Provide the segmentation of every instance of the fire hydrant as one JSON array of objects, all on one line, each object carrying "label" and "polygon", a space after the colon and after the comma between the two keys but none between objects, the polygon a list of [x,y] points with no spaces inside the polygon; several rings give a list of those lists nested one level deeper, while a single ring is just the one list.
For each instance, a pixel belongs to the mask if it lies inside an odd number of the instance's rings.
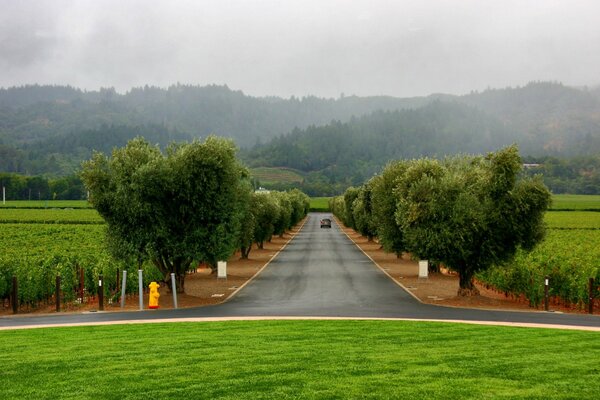
[{"label": "fire hydrant", "polygon": [[149,297],[149,308],[151,309],[155,309],[159,308],[159,299],[160,295],[157,289],[161,286],[155,282],[151,282],[149,285],[150,290]]}]

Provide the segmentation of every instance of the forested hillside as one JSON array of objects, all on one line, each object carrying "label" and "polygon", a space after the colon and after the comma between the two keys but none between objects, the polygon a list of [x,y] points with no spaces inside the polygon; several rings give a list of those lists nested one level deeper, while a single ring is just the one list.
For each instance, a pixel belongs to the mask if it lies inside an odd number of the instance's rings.
[{"label": "forested hillside", "polygon": [[[460,96],[438,94],[425,97],[411,98],[341,96],[336,99],[304,98],[252,97],[224,86],[194,86],[177,84],[167,88],[142,87],[120,94],[113,89],[86,91],[71,87],[34,85],[0,90],[0,171],[30,175],[63,176],[75,173],[83,160],[88,158],[94,149],[107,152],[136,136],[144,136],[151,142],[166,146],[171,140],[185,141],[214,134],[233,138],[242,151],[243,158],[254,167],[285,167],[301,171],[305,175],[304,190],[309,193],[338,193],[349,185],[361,183],[391,159],[491,151],[515,141],[525,157],[553,157],[560,159],[579,157],[596,158],[600,153],[600,89],[576,89],[556,83],[534,82],[524,87],[488,90]],[[584,174],[590,176],[589,167]]]},{"label": "forested hillside", "polygon": [[226,86],[191,86],[178,84],[165,89],[151,87],[135,88],[124,94],[118,94],[114,89],[86,92],[71,87],[34,85],[0,90],[0,171],[10,172],[63,174],[71,172],[93,149],[118,147],[142,132],[148,132],[149,139],[164,145],[174,139],[185,139],[205,137],[211,134],[233,138],[238,146],[245,147],[268,141],[297,127],[304,128],[310,125],[322,125],[334,119],[345,121],[356,115],[362,115],[379,109],[388,110],[419,106],[428,102],[428,98],[402,99],[382,96],[361,98],[353,96],[330,99],[310,97],[284,99],[276,97],[258,98],[245,95],[239,91],[232,91]]}]

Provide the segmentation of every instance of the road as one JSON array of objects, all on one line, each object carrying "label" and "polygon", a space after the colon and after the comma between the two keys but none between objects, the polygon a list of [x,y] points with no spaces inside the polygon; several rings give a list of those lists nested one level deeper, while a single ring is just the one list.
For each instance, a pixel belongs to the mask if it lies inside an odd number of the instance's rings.
[{"label": "road", "polygon": [[288,245],[261,274],[229,301],[221,305],[173,310],[154,310],[150,311],[71,314],[57,314],[41,316],[7,317],[0,318],[0,327],[34,325],[87,323],[111,321],[209,317],[252,317],[273,316],[399,318],[442,320],[488,321],[507,323],[525,323],[600,327],[600,316],[535,312],[513,312],[463,309],[421,304],[381,272],[340,230],[334,222],[332,229],[320,229],[319,220],[327,214],[312,213],[303,228]]}]

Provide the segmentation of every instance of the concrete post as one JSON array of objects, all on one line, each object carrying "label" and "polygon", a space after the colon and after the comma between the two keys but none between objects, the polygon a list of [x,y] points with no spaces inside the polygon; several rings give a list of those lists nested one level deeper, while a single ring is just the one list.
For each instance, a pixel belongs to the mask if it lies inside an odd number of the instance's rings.
[{"label": "concrete post", "polygon": [[419,273],[418,277],[421,278],[427,279],[428,277],[428,260],[420,260],[419,263]]},{"label": "concrete post", "polygon": [[225,261],[218,261],[218,279],[226,279],[227,277],[227,262]]}]

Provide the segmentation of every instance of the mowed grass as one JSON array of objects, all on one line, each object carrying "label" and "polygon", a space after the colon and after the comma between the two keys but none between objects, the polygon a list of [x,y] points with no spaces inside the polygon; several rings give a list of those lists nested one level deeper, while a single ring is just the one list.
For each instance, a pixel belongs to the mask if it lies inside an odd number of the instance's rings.
[{"label": "mowed grass", "polygon": [[257,168],[253,168],[250,172],[253,177],[259,180],[261,184],[293,183],[301,182],[305,179],[301,174],[291,169],[271,167],[261,167]]},{"label": "mowed grass", "polygon": [[563,399],[593,399],[600,393],[600,333],[588,332],[416,322],[376,321],[254,321],[250,322],[186,323],[59,328],[0,332],[0,399],[167,399],[178,398],[201,399],[386,399],[488,399],[492,398]]},{"label": "mowed grass", "polygon": [[311,197],[310,200],[310,208],[311,210],[320,211],[329,211],[329,203],[330,197]]},{"label": "mowed grass", "polygon": [[600,195],[570,195],[562,194],[560,195],[553,195],[551,209],[556,210],[600,210]]}]

